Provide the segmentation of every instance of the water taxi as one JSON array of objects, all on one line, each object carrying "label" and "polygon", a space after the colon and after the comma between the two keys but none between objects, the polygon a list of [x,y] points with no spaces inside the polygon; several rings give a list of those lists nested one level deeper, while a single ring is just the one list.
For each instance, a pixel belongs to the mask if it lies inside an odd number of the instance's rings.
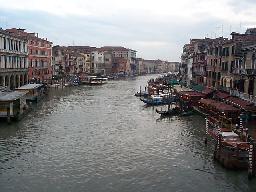
[{"label": "water taxi", "polygon": [[87,76],[82,79],[81,80],[81,84],[92,85],[102,85],[107,83],[108,78],[104,77],[92,76]]},{"label": "water taxi", "polygon": [[146,104],[151,106],[162,105],[167,105],[172,103],[176,101],[176,96],[171,96],[167,95],[169,96],[163,95],[152,95],[148,97],[141,97],[140,100],[144,102]]}]

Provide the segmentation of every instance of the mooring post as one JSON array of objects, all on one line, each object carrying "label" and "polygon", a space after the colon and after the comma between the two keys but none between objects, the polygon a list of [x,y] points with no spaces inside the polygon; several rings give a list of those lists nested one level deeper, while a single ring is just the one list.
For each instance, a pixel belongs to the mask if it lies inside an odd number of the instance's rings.
[{"label": "mooring post", "polygon": [[208,127],[209,125],[208,124],[209,122],[207,117],[205,118],[206,122],[206,134],[204,142],[206,146],[207,145],[208,139],[207,140],[208,131]]},{"label": "mooring post", "polygon": [[10,123],[11,122],[10,113],[10,107],[7,107],[7,122]]},{"label": "mooring post", "polygon": [[255,154],[256,156],[255,152],[256,154],[255,147],[256,147],[254,143],[254,140],[252,139],[250,139],[249,150],[248,159],[249,157],[248,162],[248,179],[251,180],[254,176],[255,178],[256,171]]}]

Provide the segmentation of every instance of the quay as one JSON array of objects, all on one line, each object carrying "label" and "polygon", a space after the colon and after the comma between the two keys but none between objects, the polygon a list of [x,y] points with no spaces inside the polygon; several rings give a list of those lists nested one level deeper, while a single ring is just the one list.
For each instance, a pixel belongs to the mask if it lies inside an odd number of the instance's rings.
[{"label": "quay", "polygon": [[45,95],[47,91],[47,89],[46,85],[42,84],[27,84],[18,88],[16,88],[16,91],[22,92],[26,93],[26,98],[27,102],[37,102],[42,99]]},{"label": "quay", "polygon": [[0,118],[6,119],[9,124],[11,121],[12,120],[19,120],[26,111],[27,109],[26,100],[25,95],[26,97],[26,92],[12,91],[4,89],[3,88],[0,92]]}]

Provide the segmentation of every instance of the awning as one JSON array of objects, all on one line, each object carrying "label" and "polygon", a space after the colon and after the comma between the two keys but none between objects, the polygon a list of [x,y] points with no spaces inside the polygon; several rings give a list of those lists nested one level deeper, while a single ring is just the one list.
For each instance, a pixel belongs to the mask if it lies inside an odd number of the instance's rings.
[{"label": "awning", "polygon": [[207,95],[213,92],[213,90],[209,88],[205,88],[202,90],[202,94],[203,93]]},{"label": "awning", "polygon": [[248,101],[246,101],[236,97],[231,96],[226,99],[227,101],[235,106],[245,110],[247,110],[253,106],[254,104]]},{"label": "awning", "polygon": [[205,94],[199,92],[193,91],[182,91],[178,93],[179,95],[183,96],[198,97],[205,97]]},{"label": "awning", "polygon": [[217,101],[212,99],[202,99],[198,101],[201,103],[207,105],[216,109],[219,111],[225,112],[228,111],[237,112],[240,110],[236,108],[231,105],[226,104],[222,102]]},{"label": "awning", "polygon": [[167,83],[170,85],[178,85],[179,83],[177,79],[172,79]]},{"label": "awning", "polygon": [[231,96],[227,93],[222,92],[218,91],[217,92],[215,95],[217,98],[221,99],[225,99]]}]

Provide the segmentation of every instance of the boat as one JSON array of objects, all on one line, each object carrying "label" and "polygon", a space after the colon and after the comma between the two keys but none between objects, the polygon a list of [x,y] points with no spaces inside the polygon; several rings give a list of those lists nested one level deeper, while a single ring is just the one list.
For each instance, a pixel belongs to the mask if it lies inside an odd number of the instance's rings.
[{"label": "boat", "polygon": [[249,144],[246,138],[248,137],[243,137],[243,131],[241,132],[237,130],[232,127],[232,120],[225,117],[221,117],[215,118],[217,117],[208,116],[206,119],[206,133],[211,136],[215,142],[214,157],[215,161],[216,160],[226,168],[229,169],[244,169],[248,168],[248,156]]},{"label": "boat", "polygon": [[81,80],[81,84],[92,85],[102,85],[107,83],[108,78],[104,77],[94,76],[87,76],[82,79]]},{"label": "boat", "polygon": [[138,97],[148,97],[149,96],[148,92],[144,91],[140,92],[135,93],[135,96]]},{"label": "boat", "polygon": [[225,168],[230,169],[238,170],[239,169],[247,169],[248,167],[249,153],[248,154],[249,148],[249,143],[241,140],[238,134],[237,134],[232,131],[230,132],[219,132],[217,143],[216,142],[214,153],[214,159],[221,163]]},{"label": "boat", "polygon": [[162,111],[162,110],[155,109],[157,110],[155,111],[162,116],[172,116],[179,115],[181,112],[179,107],[174,107],[174,108]]},{"label": "boat", "polygon": [[175,96],[169,97],[168,95],[168,97],[161,95],[152,95],[149,97],[145,98],[141,97],[140,100],[144,102],[145,104],[153,106],[160,105],[164,105],[171,104],[171,103],[176,101],[176,97]]},{"label": "boat", "polygon": [[193,110],[188,110],[190,111],[182,111],[179,116],[190,116],[194,114]]}]

